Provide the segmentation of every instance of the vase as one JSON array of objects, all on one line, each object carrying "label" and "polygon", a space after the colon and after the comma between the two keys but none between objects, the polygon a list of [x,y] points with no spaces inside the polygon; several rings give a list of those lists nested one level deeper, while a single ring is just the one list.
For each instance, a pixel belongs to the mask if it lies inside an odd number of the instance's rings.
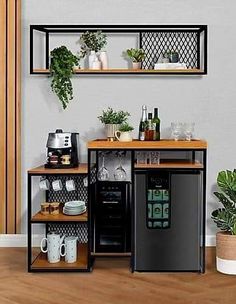
[{"label": "vase", "polygon": [[95,59],[96,60],[94,60],[91,68],[95,70],[101,70],[101,65],[102,67],[101,62],[98,58],[97,56]]},{"label": "vase", "polygon": [[106,124],[105,126],[106,130],[107,140],[110,141],[114,141],[116,137],[115,136],[115,132],[119,130],[120,125],[118,124]]},{"label": "vase", "polygon": [[115,136],[118,141],[125,142],[131,142],[132,140],[132,132],[130,131],[120,132],[122,131],[115,131]]},{"label": "vase", "polygon": [[133,69],[141,69],[141,62],[133,62],[132,65],[133,65]]},{"label": "vase", "polygon": [[93,67],[93,63],[97,58],[96,52],[94,51],[90,51],[90,53],[88,57],[89,70],[90,69],[94,68]]},{"label": "vase", "polygon": [[225,274],[236,275],[236,236],[231,234],[227,232],[218,232],[216,235],[216,266],[218,271]]},{"label": "vase", "polygon": [[101,62],[101,68],[104,69],[108,69],[108,59],[107,52],[105,51],[101,51],[100,54],[99,58]]}]

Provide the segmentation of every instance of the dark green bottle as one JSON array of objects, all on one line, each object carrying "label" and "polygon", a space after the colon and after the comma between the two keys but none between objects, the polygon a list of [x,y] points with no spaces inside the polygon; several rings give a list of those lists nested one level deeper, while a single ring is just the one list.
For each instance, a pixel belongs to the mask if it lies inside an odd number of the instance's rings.
[{"label": "dark green bottle", "polygon": [[158,116],[158,108],[154,108],[154,117],[152,121],[155,127],[155,131],[154,140],[159,141],[160,139],[160,120]]}]

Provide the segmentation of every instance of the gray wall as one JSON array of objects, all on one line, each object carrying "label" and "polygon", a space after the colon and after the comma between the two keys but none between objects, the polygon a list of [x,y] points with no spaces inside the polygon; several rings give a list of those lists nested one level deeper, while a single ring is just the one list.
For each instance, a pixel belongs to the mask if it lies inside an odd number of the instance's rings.
[{"label": "gray wall", "polygon": [[[215,181],[218,170],[231,169],[235,167],[235,147],[234,140],[235,136],[236,98],[235,72],[236,60],[235,52],[236,46],[235,29],[236,23],[235,14],[236,4],[234,0],[178,0],[145,0],[115,0],[86,1],[82,0],[23,0],[23,83],[22,87],[23,119],[22,168],[23,186],[22,234],[26,232],[26,169],[41,164],[45,161],[45,145],[48,132],[60,127],[67,131],[76,130],[80,132],[83,159],[86,160],[86,141],[93,138],[103,136],[103,129],[97,118],[102,109],[108,106],[125,109],[132,113],[131,122],[137,127],[139,122],[141,105],[145,103],[151,108],[155,106],[159,107],[163,132],[167,130],[171,121],[194,121],[196,125],[196,136],[207,139],[209,145],[208,166],[207,203],[207,235],[213,235],[216,231],[210,219],[211,209],[217,206],[212,192],[215,187]],[[209,75],[201,77],[173,77],[107,76],[89,76],[75,77],[73,81],[74,89],[74,100],[66,111],[61,110],[56,97],[51,93],[48,78],[44,76],[34,76],[29,74],[29,24],[34,24],[46,23],[116,23],[197,24],[209,24]]]}]

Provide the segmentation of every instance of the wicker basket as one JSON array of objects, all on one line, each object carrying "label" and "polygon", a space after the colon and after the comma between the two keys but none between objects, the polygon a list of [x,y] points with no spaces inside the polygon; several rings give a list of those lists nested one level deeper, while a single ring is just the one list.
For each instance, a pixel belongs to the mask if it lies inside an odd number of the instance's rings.
[{"label": "wicker basket", "polygon": [[226,232],[218,232],[216,236],[216,258],[217,270],[220,272],[227,274],[231,274],[236,275],[236,236]]}]

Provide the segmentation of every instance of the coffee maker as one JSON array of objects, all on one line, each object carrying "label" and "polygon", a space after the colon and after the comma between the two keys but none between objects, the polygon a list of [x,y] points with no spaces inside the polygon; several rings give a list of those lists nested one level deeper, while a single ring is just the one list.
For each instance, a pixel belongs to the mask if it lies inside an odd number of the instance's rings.
[{"label": "coffee maker", "polygon": [[57,129],[54,133],[49,133],[46,148],[47,146],[47,163],[45,164],[45,168],[52,168],[56,169],[65,168],[69,168],[78,167],[79,161],[79,154],[78,150],[79,146],[79,133],[73,133],[65,132],[61,129]]}]

